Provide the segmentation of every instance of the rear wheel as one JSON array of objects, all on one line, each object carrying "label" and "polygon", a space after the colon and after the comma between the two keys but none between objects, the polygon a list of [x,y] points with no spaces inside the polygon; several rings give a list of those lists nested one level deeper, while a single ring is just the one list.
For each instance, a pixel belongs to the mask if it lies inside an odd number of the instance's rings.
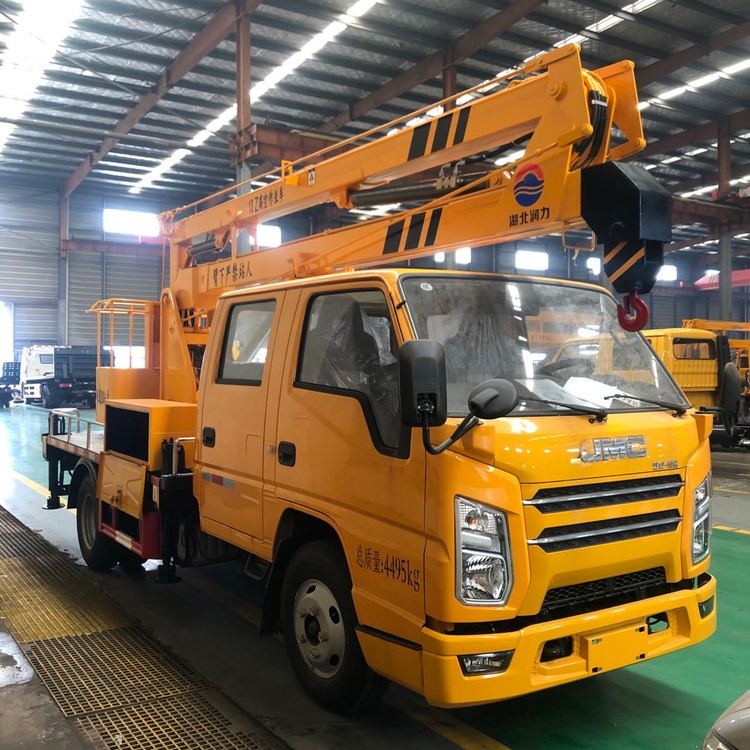
[{"label": "rear wheel", "polygon": [[135,576],[140,576],[144,574],[143,564],[146,560],[135,552],[118,545],[118,562],[123,570],[130,575]]},{"label": "rear wheel", "polygon": [[44,385],[41,387],[42,405],[44,408],[51,409],[55,408],[56,404],[53,399],[48,386]]},{"label": "rear wheel", "polygon": [[97,503],[95,482],[88,472],[80,485],[78,492],[76,517],[79,544],[82,556],[88,567],[98,571],[109,571],[117,564],[120,555],[119,545],[111,539],[97,530]]},{"label": "rear wheel", "polygon": [[367,708],[379,699],[388,682],[371,670],[365,661],[355,631],[357,620],[351,596],[352,585],[344,555],[334,543],[320,541],[305,545],[292,558],[285,576],[281,597],[281,620],[285,645],[292,666],[300,682],[319,704],[337,713],[352,713]]}]

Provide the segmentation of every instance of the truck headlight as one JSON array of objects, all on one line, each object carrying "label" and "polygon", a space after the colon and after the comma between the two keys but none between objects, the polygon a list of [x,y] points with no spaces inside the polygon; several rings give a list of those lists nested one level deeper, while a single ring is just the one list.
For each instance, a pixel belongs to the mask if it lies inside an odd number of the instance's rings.
[{"label": "truck headlight", "polygon": [[506,516],[502,511],[462,497],[456,496],[456,549],[457,569],[456,594],[459,600],[467,604],[505,604],[513,584],[512,566]]},{"label": "truck headlight", "polygon": [[694,490],[694,503],[692,549],[692,555],[693,563],[697,563],[708,555],[710,548],[711,520],[711,493],[712,489],[711,472]]}]

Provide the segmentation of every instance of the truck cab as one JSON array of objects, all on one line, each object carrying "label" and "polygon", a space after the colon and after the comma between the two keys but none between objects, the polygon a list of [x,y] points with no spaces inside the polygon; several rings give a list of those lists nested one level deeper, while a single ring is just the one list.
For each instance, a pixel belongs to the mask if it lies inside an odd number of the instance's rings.
[{"label": "truck cab", "polygon": [[42,401],[42,385],[44,381],[54,376],[54,346],[41,345],[24,348],[21,361],[21,382],[23,399],[27,403],[36,403]]},{"label": "truck cab", "polygon": [[[639,396],[688,406],[677,385],[640,336],[618,329],[613,299],[596,287],[537,279],[452,273],[377,271],[314,279],[228,293],[220,301],[201,373],[194,478],[202,529],[267,561],[293,558],[306,548],[298,537],[323,540],[304,580],[278,584],[279,620],[293,665],[308,688],[327,702],[346,649],[361,649],[365,662],[376,672],[424,694],[433,705],[458,706],[498,700],[641,660],[707,637],[714,629],[714,580],[707,574],[709,522],[698,508],[710,478],[706,415],[681,415],[639,400]],[[498,377],[509,379],[518,391],[518,404],[505,418],[481,421],[439,456],[427,453],[420,432],[401,423],[399,347],[411,339],[435,340],[445,352],[447,423],[432,429],[431,440],[445,441],[468,412],[467,398],[479,383]],[[581,315],[609,347],[609,366],[596,368],[583,357],[553,358],[557,346],[531,338],[535,319],[554,310],[560,335],[579,339]],[[324,577],[342,564],[350,577],[357,646],[338,624],[337,580]]]},{"label": "truck cab", "polygon": [[101,357],[104,352],[100,351],[98,356],[96,347],[84,346],[33,346],[24,351],[22,363],[23,395],[26,403],[40,403],[46,408],[52,408],[66,404],[73,404],[91,407],[95,406],[97,356]]},{"label": "truck cab", "polygon": [[696,328],[648,329],[642,332],[695,408],[714,414],[717,439],[728,445],[733,445],[743,439],[750,425],[750,415],[746,404],[747,396],[743,394],[743,383],[738,364],[742,364],[741,351],[732,349],[727,336]]}]

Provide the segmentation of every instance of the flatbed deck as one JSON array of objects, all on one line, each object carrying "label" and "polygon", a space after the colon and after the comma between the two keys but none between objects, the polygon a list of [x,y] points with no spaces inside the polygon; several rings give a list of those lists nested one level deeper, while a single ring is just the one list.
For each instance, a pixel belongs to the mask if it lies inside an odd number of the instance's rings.
[{"label": "flatbed deck", "polygon": [[[104,448],[104,429],[102,424],[93,420],[81,417],[77,409],[55,409],[50,412],[49,423],[49,434],[42,437],[47,446],[54,447],[64,452],[71,453],[98,463],[100,455]],[[53,425],[54,417],[61,417],[64,421],[64,427],[65,431],[60,434],[54,434]]]}]

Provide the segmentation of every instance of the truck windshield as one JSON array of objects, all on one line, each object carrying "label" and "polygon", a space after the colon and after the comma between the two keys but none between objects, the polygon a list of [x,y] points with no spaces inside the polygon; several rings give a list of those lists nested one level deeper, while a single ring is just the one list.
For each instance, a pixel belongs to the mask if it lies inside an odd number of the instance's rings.
[{"label": "truck windshield", "polygon": [[[603,407],[612,412],[652,409],[656,407],[639,401],[639,397],[688,407],[685,398],[640,334],[623,331],[616,318],[616,303],[604,292],[566,284],[482,277],[422,276],[404,276],[400,283],[417,336],[438,341],[445,347],[448,388],[448,404],[451,417],[466,414],[468,394],[480,381],[499,377],[514,381],[522,398],[513,414],[560,414],[564,407],[523,401],[524,394],[574,405]],[[618,393],[628,398],[611,398]]]}]

